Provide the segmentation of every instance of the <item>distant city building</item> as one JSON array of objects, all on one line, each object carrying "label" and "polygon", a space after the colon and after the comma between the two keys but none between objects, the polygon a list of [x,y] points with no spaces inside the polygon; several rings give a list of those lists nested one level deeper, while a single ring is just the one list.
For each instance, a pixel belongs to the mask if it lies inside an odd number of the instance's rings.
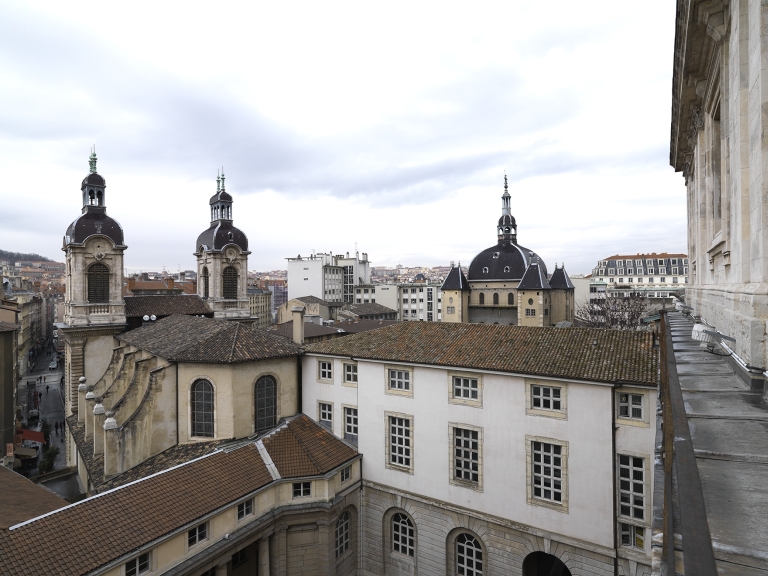
[{"label": "distant city building", "polygon": [[460,267],[452,267],[442,286],[442,322],[502,324],[532,326],[550,326],[562,321],[574,321],[574,287],[564,268],[555,266],[555,272],[549,277],[545,263],[536,253],[518,244],[516,220],[511,213],[510,196],[505,175],[502,203],[502,214],[497,223],[497,244],[482,251],[471,262],[466,277]]},{"label": "distant city building", "polygon": [[272,293],[270,290],[261,288],[249,288],[247,294],[249,299],[250,315],[254,320],[253,327],[265,329],[272,324]]},{"label": "distant city building", "polygon": [[421,283],[382,284],[356,287],[355,302],[364,304],[369,302],[383,305],[396,311],[396,319],[403,321],[417,320],[430,321],[441,321],[441,302],[442,294],[440,285],[426,283],[423,279]]},{"label": "distant city building", "polygon": [[292,299],[299,296],[310,295],[315,296],[329,302],[354,302],[355,286],[370,284],[370,266],[367,253],[362,253],[362,258],[358,252],[352,258],[347,252],[345,256],[329,253],[317,253],[305,258],[299,257],[287,259],[288,263],[287,277],[288,281],[288,298]]},{"label": "distant city building", "polygon": [[639,294],[663,303],[671,303],[674,294],[683,292],[688,282],[688,258],[686,254],[657,253],[639,254],[632,255],[614,255],[599,261],[592,272],[589,292],[593,295],[604,294],[608,296],[625,297],[631,294]]}]

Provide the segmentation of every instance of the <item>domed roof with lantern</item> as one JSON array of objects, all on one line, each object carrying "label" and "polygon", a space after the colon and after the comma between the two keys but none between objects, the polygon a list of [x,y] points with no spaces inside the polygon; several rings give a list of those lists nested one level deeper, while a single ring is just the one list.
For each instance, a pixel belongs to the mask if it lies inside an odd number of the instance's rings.
[{"label": "domed roof with lantern", "polygon": [[248,254],[248,239],[244,232],[234,226],[232,212],[233,197],[225,190],[225,176],[223,172],[217,178],[217,192],[211,198],[209,202],[211,213],[211,222],[209,228],[198,236],[195,248],[195,254],[207,251],[220,252],[228,245],[235,245],[243,252]]}]

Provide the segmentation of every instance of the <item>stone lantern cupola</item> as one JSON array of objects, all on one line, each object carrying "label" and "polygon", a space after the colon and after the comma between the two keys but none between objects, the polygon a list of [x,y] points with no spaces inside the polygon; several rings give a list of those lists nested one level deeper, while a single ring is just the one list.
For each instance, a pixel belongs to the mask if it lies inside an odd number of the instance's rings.
[{"label": "stone lantern cupola", "polygon": [[502,215],[498,221],[497,230],[499,242],[506,242],[517,243],[517,230],[515,218],[511,213],[511,197],[508,191],[507,177],[505,173],[504,180],[504,192],[502,196]]},{"label": "stone lantern cupola", "polygon": [[225,189],[225,177],[223,171],[217,178],[217,191],[209,200],[211,219],[209,228],[200,234],[197,240],[195,255],[197,259],[198,275],[198,295],[205,300],[214,312],[214,317],[223,319],[246,320],[250,318],[250,310],[247,292],[247,271],[248,241],[247,236],[233,225],[233,198]]}]

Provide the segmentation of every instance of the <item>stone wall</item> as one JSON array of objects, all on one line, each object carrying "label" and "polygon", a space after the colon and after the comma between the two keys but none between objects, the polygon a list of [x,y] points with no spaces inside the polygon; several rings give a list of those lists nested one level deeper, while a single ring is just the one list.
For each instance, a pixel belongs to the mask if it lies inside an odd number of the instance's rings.
[{"label": "stone wall", "polygon": [[[523,559],[533,552],[542,551],[560,558],[574,576],[614,576],[614,557],[593,550],[551,540],[526,531],[523,526],[512,527],[474,515],[468,510],[462,514],[441,506],[439,502],[407,497],[366,482],[362,492],[362,573],[373,575],[455,574],[455,537],[462,532],[469,532],[481,540],[484,553],[483,574],[522,574]],[[405,512],[411,519],[415,527],[416,551],[413,558],[392,551],[390,518],[394,511]],[[628,576],[643,576],[651,573],[650,566],[634,565],[635,573],[630,572],[629,560],[620,560],[618,573]]]}]

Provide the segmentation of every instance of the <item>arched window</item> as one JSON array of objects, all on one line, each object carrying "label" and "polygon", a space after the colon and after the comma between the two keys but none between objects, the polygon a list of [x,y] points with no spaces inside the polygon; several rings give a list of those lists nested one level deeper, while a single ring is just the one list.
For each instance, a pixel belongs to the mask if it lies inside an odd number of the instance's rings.
[{"label": "arched window", "polygon": [[456,539],[456,573],[463,576],[482,576],[483,572],[483,554],[481,545],[474,536],[468,533],[460,533]]},{"label": "arched window", "polygon": [[277,406],[276,383],[275,379],[270,376],[263,376],[257,380],[255,388],[255,421],[256,433],[261,433],[274,427],[277,422]]},{"label": "arched window", "polygon": [[336,558],[338,558],[344,554],[349,547],[349,533],[350,517],[348,512],[344,512],[340,517],[336,525],[335,538]]},{"label": "arched window", "polygon": [[233,266],[229,266],[224,269],[222,276],[223,278],[223,299],[237,299],[238,285],[238,272]]},{"label": "arched window", "polygon": [[203,299],[209,299],[209,275],[207,267],[203,267],[202,274]]},{"label": "arched window", "polygon": [[412,521],[404,513],[397,513],[392,516],[392,541],[393,551],[413,557],[415,550],[415,546],[414,529]]},{"label": "arched window", "polygon": [[499,297],[498,293],[494,293],[493,296],[493,303],[494,305],[498,305],[499,303]]},{"label": "arched window", "polygon": [[95,203],[95,195],[93,190],[89,190],[89,205],[94,205]]},{"label": "arched window", "polygon": [[507,297],[508,302],[507,302],[510,306],[514,305],[514,294],[512,293],[508,293],[508,299]]},{"label": "arched window", "polygon": [[91,303],[108,303],[110,299],[109,296],[109,270],[106,265],[99,263],[95,263],[88,268],[88,301]]},{"label": "arched window", "polygon": [[479,296],[479,304],[483,305],[485,302],[485,298],[484,293],[480,293]]},{"label": "arched window", "polygon": [[214,437],[214,402],[213,387],[211,383],[205,380],[198,380],[193,383],[191,390],[192,433],[192,436]]},{"label": "arched window", "polygon": [[100,206],[104,205],[103,204],[103,195],[102,191],[98,190],[96,195],[97,197],[97,204]]}]

